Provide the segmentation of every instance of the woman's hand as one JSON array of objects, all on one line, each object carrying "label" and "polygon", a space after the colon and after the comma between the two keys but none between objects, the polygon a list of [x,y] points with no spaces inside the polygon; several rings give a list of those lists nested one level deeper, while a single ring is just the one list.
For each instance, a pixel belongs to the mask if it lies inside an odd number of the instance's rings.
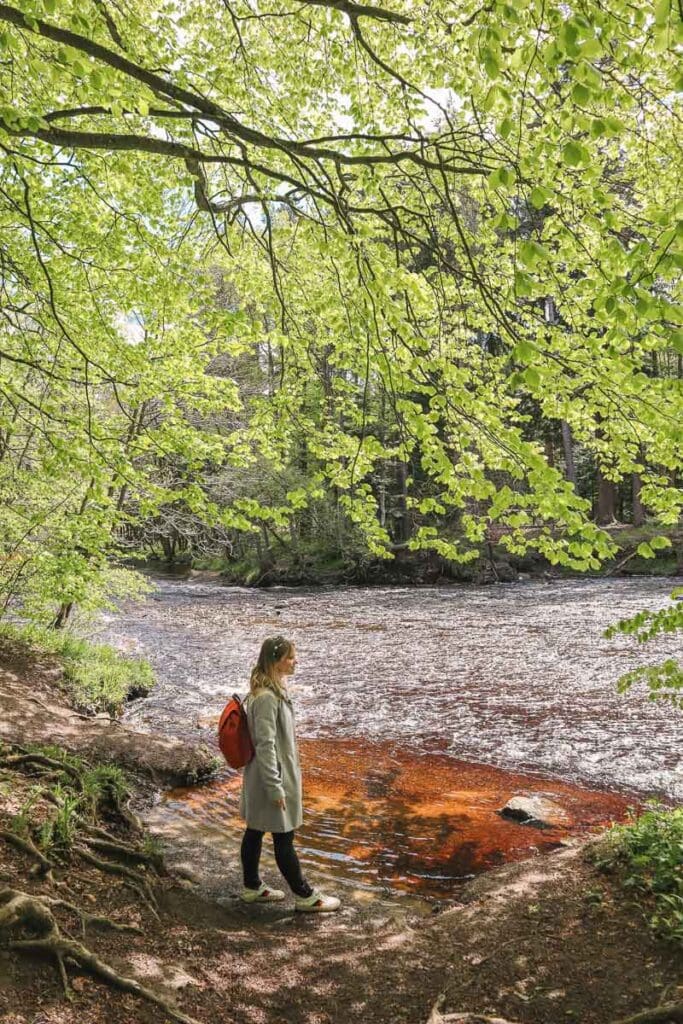
[{"label": "woman's hand", "polygon": [[286,808],[285,798],[281,798],[275,801],[274,800],[275,806],[284,811]]}]

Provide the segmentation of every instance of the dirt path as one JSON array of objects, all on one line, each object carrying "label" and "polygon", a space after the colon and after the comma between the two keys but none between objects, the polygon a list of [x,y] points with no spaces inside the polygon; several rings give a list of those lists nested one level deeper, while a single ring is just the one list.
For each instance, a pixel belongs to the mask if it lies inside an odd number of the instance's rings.
[{"label": "dirt path", "polygon": [[[205,1024],[306,1024],[425,1024],[440,994],[444,1010],[487,1012],[521,1024],[558,1024],[563,1021],[604,1024],[659,1001],[664,991],[672,997],[683,982],[683,958],[649,938],[637,914],[571,849],[531,863],[507,866],[477,881],[464,893],[466,904],[429,919],[396,918],[380,907],[360,909],[350,903],[341,915],[306,919],[285,908],[247,908],[227,897],[223,906],[177,885],[166,886],[160,900],[161,919],[158,923],[130,904],[129,893],[86,872],[70,884],[90,908],[144,924],[141,937],[98,936],[95,942],[98,954],[124,972],[174,998],[184,1013]],[[0,1021],[11,1024],[163,1024],[164,1014],[130,995],[115,993],[86,975],[72,976],[76,1001],[66,1004],[52,965],[0,954]],[[1,869],[6,882],[19,870],[20,855],[12,853]]]}]

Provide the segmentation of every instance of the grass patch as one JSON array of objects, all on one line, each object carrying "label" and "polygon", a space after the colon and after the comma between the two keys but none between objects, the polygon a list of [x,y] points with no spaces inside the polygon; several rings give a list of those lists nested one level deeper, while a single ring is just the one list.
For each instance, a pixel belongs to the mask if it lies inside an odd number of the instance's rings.
[{"label": "grass patch", "polygon": [[597,867],[616,874],[622,886],[637,895],[642,904],[650,926],[659,936],[683,945],[683,808],[668,810],[658,805],[653,805],[643,815],[624,825],[614,826],[592,849],[591,858]]},{"label": "grass patch", "polygon": [[64,670],[64,683],[70,700],[76,708],[90,713],[105,712],[114,715],[120,714],[126,701],[134,697],[148,695],[155,682],[154,672],[148,660],[123,656],[111,646],[91,643],[65,630],[50,630],[33,625],[19,626],[3,623],[0,626],[0,636],[20,644],[36,652],[53,654],[62,662]]},{"label": "grass patch", "polygon": [[146,696],[155,683],[154,673],[150,663],[143,659],[123,657],[113,648],[106,645],[89,645],[77,658],[69,657],[64,660],[64,677],[72,699],[76,706],[92,711],[103,710],[115,715],[120,713],[126,700],[136,696]]}]

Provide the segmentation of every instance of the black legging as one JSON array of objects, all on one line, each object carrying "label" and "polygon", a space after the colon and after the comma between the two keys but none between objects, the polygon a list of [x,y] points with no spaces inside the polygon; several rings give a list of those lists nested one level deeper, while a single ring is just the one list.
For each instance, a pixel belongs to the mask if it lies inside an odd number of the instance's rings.
[{"label": "black legging", "polygon": [[[282,833],[272,833],[277,866],[295,895],[303,897],[310,896],[313,890],[303,877],[299,860],[293,846],[294,831]],[[261,884],[259,866],[264,832],[247,827],[241,845],[241,856],[245,888],[258,889]]]}]

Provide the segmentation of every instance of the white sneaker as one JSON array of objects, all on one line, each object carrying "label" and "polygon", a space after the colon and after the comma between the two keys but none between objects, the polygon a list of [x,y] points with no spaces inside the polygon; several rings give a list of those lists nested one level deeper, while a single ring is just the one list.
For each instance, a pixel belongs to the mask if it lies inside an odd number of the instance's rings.
[{"label": "white sneaker", "polygon": [[244,888],[239,896],[244,903],[253,903],[258,902],[260,903],[281,901],[286,897],[283,891],[271,888],[262,883],[259,889],[254,889]]},{"label": "white sneaker", "polygon": [[315,890],[307,897],[301,897],[297,896],[295,899],[295,910],[302,912],[330,912],[338,910],[340,906],[340,900],[336,897],[330,896],[326,896]]}]

